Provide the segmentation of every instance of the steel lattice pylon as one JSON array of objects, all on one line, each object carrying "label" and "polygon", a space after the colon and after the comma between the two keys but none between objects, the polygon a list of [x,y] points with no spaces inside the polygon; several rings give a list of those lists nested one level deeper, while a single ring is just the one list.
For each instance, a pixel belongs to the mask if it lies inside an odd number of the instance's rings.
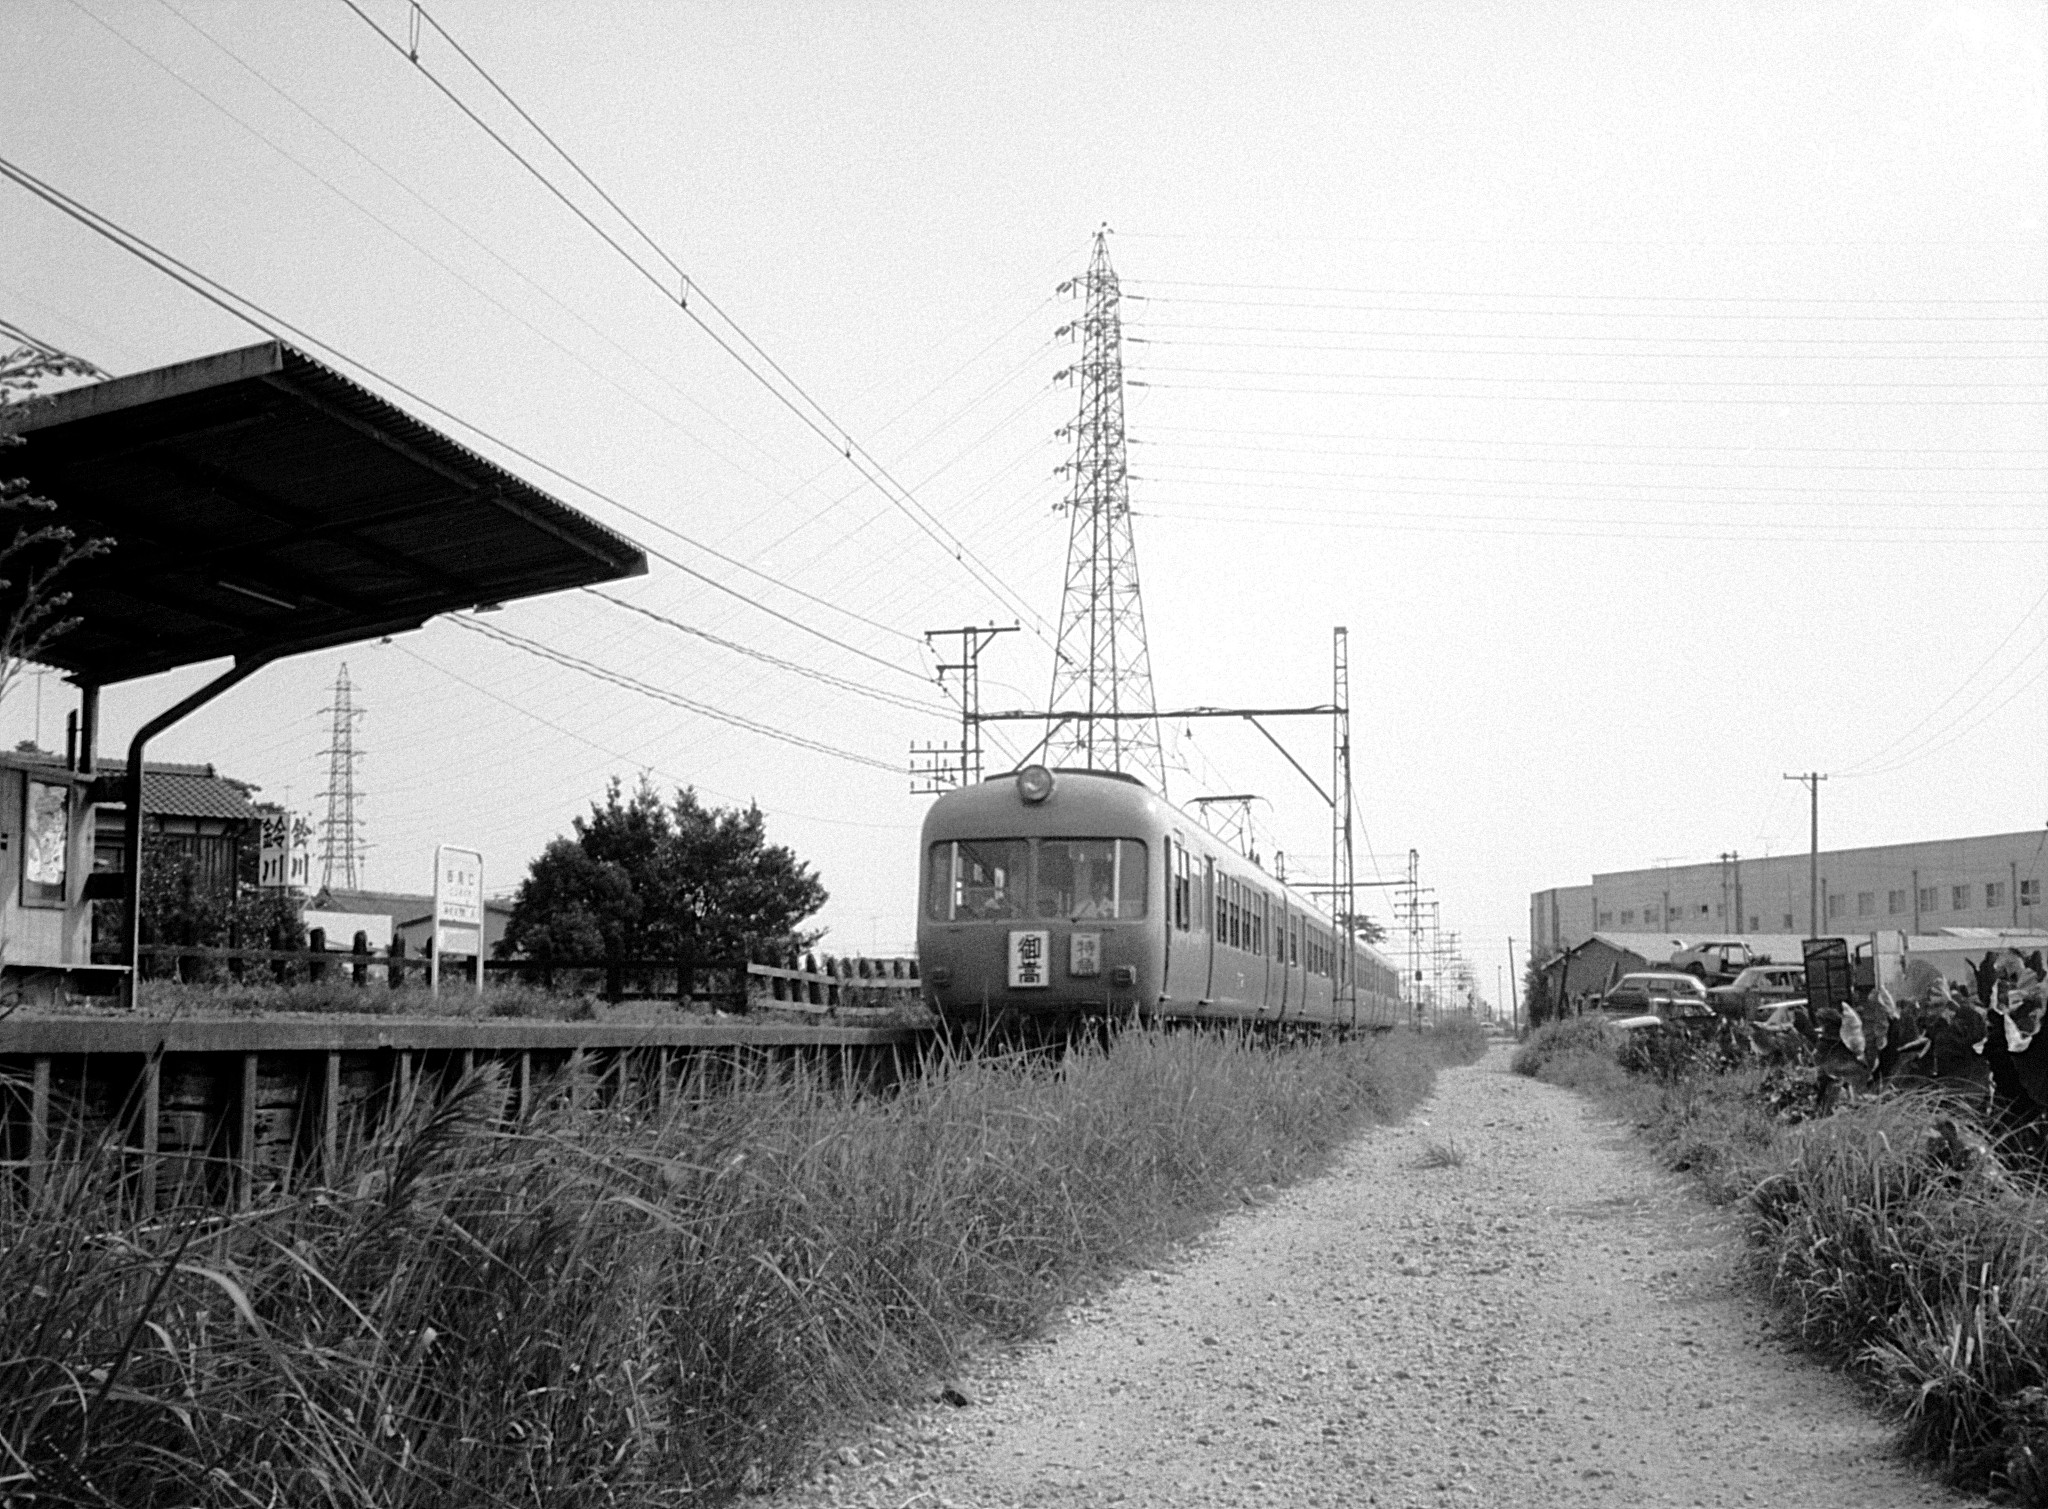
[{"label": "steel lattice pylon", "polygon": [[351,683],[345,663],[339,668],[332,706],[322,710],[332,715],[328,751],[328,788],[321,794],[328,804],[323,826],[321,888],[359,889],[362,857],[361,820],[357,813],[356,768],[363,754],[354,743],[355,726],[365,711],[353,704]]},{"label": "steel lattice pylon", "polygon": [[1087,308],[1080,323],[1083,357],[1070,371],[1079,390],[1079,409],[1071,427],[1075,455],[1063,468],[1071,484],[1061,507],[1070,515],[1070,546],[1048,713],[1047,759],[1050,764],[1114,770],[1136,775],[1164,795],[1166,776],[1152,683],[1129,502],[1118,280],[1109,260],[1106,230],[1097,232],[1090,264],[1080,286]]}]

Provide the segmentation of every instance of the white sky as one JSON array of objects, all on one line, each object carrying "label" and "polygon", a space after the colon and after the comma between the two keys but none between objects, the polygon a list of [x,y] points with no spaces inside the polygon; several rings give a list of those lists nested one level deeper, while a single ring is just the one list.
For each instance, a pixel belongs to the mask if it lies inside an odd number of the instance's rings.
[{"label": "white sky", "polygon": [[[1002,583],[993,592],[636,275],[339,1],[7,0],[0,60],[6,157],[388,377],[658,522],[659,528],[425,414],[574,505],[738,592],[728,596],[663,563],[616,595],[758,651],[929,704],[931,716],[817,683],[574,593],[485,620],[725,711],[897,766],[910,740],[947,737],[923,629],[1057,612],[1066,523],[1055,513],[1074,301],[1054,296],[1106,221],[1126,294],[1134,507],[1160,705],[1321,702],[1333,623],[1350,626],[1361,820],[1387,876],[1412,846],[1489,994],[1534,889],[1646,862],[1803,847],[1804,793],[1781,774],[1820,768],[1826,846],[2028,828],[2048,818],[2042,484],[2048,465],[2043,6],[2030,4],[750,5],[436,4],[439,19],[736,321]],[[277,666],[158,741],[157,757],[207,760],[307,809],[324,785],[322,708],[342,659],[359,689],[372,884],[425,889],[435,840],[476,842],[499,890],[619,772],[761,806],[830,887],[831,947],[908,948],[921,809],[904,776],[772,742],[438,623],[410,637]],[[248,343],[256,334],[17,189],[0,183],[0,315],[121,373]],[[1307,787],[1251,731],[1214,723],[1174,732],[1175,792],[1261,791],[1265,847],[1325,867],[1328,819]],[[1005,637],[985,662],[989,706],[1044,699],[1051,628]],[[109,691],[105,750],[208,673],[197,669]],[[522,147],[534,140],[431,30],[420,61]],[[51,677],[40,699],[44,744],[59,744],[72,693]],[[1328,728],[1304,721],[1283,735],[1321,776]],[[0,712],[0,737],[32,732],[33,681]],[[402,35],[407,6],[359,0],[376,22]],[[762,586],[701,544],[810,594]]]}]

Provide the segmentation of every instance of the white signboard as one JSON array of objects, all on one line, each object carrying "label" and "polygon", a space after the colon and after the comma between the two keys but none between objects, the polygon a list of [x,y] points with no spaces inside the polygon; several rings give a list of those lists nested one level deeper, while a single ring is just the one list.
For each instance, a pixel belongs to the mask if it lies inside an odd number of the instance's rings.
[{"label": "white signboard", "polygon": [[481,853],[475,850],[442,844],[436,848],[433,926],[433,954],[430,966],[430,987],[437,992],[441,959],[444,954],[468,955],[478,958],[477,991],[483,993],[484,907]]},{"label": "white signboard", "polygon": [[1070,934],[1069,976],[1083,978],[1098,976],[1101,972],[1101,934],[1096,932],[1077,932]]},{"label": "white signboard", "polygon": [[1013,988],[1046,988],[1049,984],[1049,931],[1011,931],[1009,935],[1008,966],[1008,985]]},{"label": "white signboard", "polygon": [[259,886],[265,888],[307,889],[310,885],[310,854],[311,820],[300,814],[281,811],[266,811],[261,816]]}]

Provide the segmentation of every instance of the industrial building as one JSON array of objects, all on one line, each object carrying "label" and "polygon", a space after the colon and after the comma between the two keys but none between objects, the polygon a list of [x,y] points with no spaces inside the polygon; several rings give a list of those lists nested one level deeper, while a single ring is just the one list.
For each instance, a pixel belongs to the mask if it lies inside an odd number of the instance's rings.
[{"label": "industrial building", "polygon": [[[2048,931],[2042,879],[2048,872],[2048,828],[1997,835],[1823,851],[1817,856],[1821,910],[1817,933],[1866,933],[1887,929],[1922,935],[1957,928]],[[1531,894],[1531,956],[1541,961],[1587,940],[1596,933],[1797,934],[1809,931],[1810,856],[1806,852],[1747,859],[1732,853],[1710,862],[1595,874],[1590,884],[1539,891]]]}]

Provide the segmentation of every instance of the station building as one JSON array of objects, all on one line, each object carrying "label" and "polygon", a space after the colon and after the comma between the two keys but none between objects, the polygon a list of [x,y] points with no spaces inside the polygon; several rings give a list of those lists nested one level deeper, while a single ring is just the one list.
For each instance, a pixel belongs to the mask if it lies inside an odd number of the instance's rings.
[{"label": "station building", "polygon": [[[1968,928],[2035,933],[2048,930],[2042,882],[2048,875],[2048,828],[1997,835],[1824,851],[1818,857],[1822,933],[1864,933],[1890,929],[1918,935]],[[1538,891],[1531,895],[1531,954],[1539,961],[1581,944],[1596,933],[1753,934],[1803,934],[1808,930],[1810,855],[1801,853],[1595,874],[1589,884]]]}]

